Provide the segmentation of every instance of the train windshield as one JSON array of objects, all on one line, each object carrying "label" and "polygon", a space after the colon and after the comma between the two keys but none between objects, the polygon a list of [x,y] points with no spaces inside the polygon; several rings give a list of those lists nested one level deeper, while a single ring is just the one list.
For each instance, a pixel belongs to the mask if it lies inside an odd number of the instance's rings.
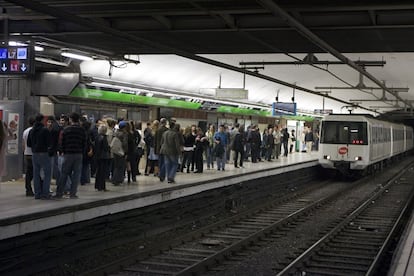
[{"label": "train windshield", "polygon": [[366,145],[368,144],[367,135],[367,122],[352,122],[330,121],[323,121],[321,131],[320,143],[337,144],[345,144]]}]

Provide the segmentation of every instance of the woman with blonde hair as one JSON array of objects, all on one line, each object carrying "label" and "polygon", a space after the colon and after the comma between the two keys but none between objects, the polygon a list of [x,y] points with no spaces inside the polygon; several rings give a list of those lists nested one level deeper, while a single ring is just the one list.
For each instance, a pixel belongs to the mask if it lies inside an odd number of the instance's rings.
[{"label": "woman with blonde hair", "polygon": [[193,159],[195,140],[195,136],[192,135],[192,128],[191,126],[187,126],[184,130],[183,139],[184,139],[183,150],[183,158],[181,168],[181,172],[183,172],[184,168],[187,168],[187,173],[191,172],[190,171],[190,166]]}]

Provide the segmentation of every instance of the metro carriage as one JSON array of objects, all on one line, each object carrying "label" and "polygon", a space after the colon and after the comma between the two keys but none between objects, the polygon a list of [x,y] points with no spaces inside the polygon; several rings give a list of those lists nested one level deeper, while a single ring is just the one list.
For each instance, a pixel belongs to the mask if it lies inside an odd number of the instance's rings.
[{"label": "metro carriage", "polygon": [[369,115],[337,114],[339,115],[329,115],[324,118],[321,123],[319,153],[319,163],[324,168],[338,170],[342,175],[349,176],[361,176],[382,168],[385,163],[390,161],[397,156],[406,152],[413,148],[413,131],[412,127],[379,120]]}]

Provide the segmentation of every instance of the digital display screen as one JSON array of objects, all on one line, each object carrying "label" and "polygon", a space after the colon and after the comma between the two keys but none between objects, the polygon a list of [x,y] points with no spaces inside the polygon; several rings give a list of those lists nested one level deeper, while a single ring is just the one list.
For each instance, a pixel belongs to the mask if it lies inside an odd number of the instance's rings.
[{"label": "digital display screen", "polygon": [[296,103],[277,102],[274,102],[272,105],[272,116],[291,115],[296,115]]},{"label": "digital display screen", "polygon": [[32,68],[33,64],[31,55],[32,51],[30,46],[0,46],[0,74],[28,74],[32,73],[34,68]]}]

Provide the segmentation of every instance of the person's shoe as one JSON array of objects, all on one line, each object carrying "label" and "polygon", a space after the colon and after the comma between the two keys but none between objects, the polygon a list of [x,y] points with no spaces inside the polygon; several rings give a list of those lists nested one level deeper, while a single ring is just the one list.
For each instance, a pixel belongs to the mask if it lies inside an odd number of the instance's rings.
[{"label": "person's shoe", "polygon": [[168,180],[169,185],[170,184],[174,184],[176,182],[173,180]]},{"label": "person's shoe", "polygon": [[76,195],[70,195],[70,199],[77,199],[80,198]]},{"label": "person's shoe", "polygon": [[238,166],[234,166],[236,168],[240,168]]},{"label": "person's shoe", "polygon": [[159,177],[160,181],[163,182],[164,182],[165,178]]},{"label": "person's shoe", "polygon": [[35,194],[31,191],[27,192],[26,191],[26,196],[29,197],[35,196],[33,195]]}]

